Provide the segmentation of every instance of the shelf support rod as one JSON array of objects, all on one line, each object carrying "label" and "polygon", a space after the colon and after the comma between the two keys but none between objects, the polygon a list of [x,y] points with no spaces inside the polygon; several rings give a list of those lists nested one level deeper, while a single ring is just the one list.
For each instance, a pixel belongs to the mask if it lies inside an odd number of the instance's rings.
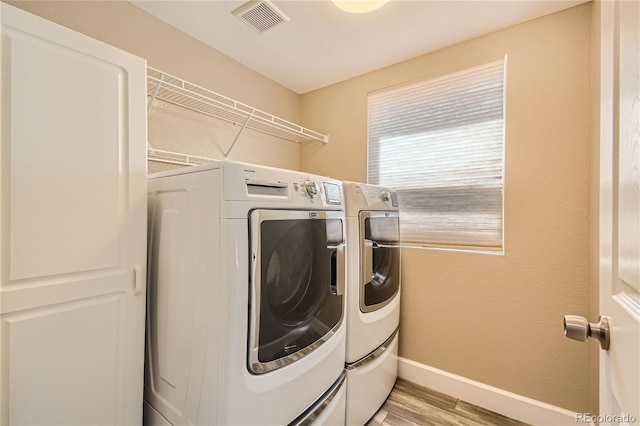
[{"label": "shelf support rod", "polygon": [[250,113],[248,113],[248,115],[245,121],[228,150],[227,151],[224,156],[225,158],[226,159],[232,150],[239,138],[242,132],[244,131],[253,115],[254,115],[255,109],[252,109]]},{"label": "shelf support rod", "polygon": [[154,90],[154,92],[149,101],[147,109],[147,113],[149,113],[154,102],[157,96],[162,83],[164,79],[165,75],[164,73],[161,73],[160,78]]},{"label": "shelf support rod", "polygon": [[[147,109],[147,115],[150,112],[152,105],[157,97],[159,90],[164,79],[165,75],[164,73],[160,73],[160,78],[154,90],[154,92],[149,101]],[[147,148],[148,150],[153,149],[149,141],[147,141]]]}]

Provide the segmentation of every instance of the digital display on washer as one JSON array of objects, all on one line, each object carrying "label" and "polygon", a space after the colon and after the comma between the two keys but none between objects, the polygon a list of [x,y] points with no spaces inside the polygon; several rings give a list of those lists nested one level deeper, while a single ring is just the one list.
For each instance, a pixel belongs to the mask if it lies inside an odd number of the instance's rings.
[{"label": "digital display on washer", "polygon": [[323,182],[326,199],[327,204],[331,204],[340,205],[342,204],[342,200],[341,195],[340,186],[337,184],[327,182]]}]

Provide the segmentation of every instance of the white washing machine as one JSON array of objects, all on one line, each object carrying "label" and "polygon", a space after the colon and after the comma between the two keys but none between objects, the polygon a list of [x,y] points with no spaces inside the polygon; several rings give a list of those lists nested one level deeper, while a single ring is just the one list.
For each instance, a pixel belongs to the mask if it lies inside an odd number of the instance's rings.
[{"label": "white washing machine", "polygon": [[372,417],[384,402],[394,386],[397,376],[398,335],[400,305],[400,255],[399,212],[396,192],[390,189],[356,182],[343,182],[345,198],[347,229],[347,346],[346,354],[347,392],[346,425],[363,425]]},{"label": "white washing machine", "polygon": [[296,172],[231,162],[219,162],[151,175],[149,181],[149,271],[146,374],[145,381],[145,424],[252,425],[322,424],[344,425],[346,396],[344,367],[346,326],[344,318],[345,256],[345,219],[342,187],[339,181]]}]

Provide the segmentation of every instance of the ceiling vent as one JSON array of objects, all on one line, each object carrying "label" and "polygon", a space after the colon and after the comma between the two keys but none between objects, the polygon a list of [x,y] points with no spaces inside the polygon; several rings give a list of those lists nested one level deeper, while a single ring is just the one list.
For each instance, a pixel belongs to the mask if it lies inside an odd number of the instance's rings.
[{"label": "ceiling vent", "polygon": [[261,34],[288,21],[290,19],[268,1],[264,0],[253,0],[234,10],[232,14],[248,25],[257,32]]}]

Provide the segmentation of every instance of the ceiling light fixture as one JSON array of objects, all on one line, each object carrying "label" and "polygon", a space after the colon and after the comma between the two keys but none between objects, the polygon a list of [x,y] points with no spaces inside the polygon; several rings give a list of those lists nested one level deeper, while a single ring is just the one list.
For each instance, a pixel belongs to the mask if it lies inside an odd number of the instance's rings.
[{"label": "ceiling light fixture", "polygon": [[330,0],[334,5],[344,11],[351,13],[364,13],[372,11],[377,9],[381,7],[389,1],[387,0]]}]

